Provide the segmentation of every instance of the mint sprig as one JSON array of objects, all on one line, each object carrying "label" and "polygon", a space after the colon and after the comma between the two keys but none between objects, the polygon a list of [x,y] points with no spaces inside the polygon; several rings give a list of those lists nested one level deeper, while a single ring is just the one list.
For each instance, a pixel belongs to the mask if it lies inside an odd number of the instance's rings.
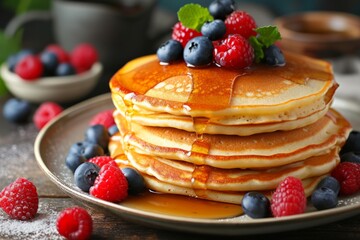
[{"label": "mint sprig", "polygon": [[255,62],[258,63],[265,57],[264,53],[264,49],[267,48],[276,42],[276,41],[281,40],[281,35],[276,26],[263,26],[265,27],[260,27],[254,30],[259,34],[255,37],[253,36],[249,38],[250,43],[252,46],[254,50],[255,56]]},{"label": "mint sprig", "polygon": [[201,27],[205,22],[214,20],[213,16],[210,13],[208,9],[198,4],[194,4],[190,3],[192,4],[187,4],[180,8],[178,12],[177,11],[178,18],[182,25],[188,28],[193,29],[199,32],[201,31]]}]

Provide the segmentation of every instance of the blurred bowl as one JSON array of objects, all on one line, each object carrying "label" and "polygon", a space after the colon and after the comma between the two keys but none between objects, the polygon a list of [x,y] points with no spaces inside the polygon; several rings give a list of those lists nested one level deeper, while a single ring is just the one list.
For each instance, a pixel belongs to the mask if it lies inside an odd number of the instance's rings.
[{"label": "blurred bowl", "polygon": [[9,91],[16,97],[35,103],[41,103],[47,101],[53,101],[59,103],[65,103],[78,100],[91,92],[100,78],[103,68],[101,63],[98,62],[93,65],[91,69],[80,74],[65,76],[44,77],[32,81],[28,81],[23,79],[16,74],[10,71],[6,64],[2,64],[0,71],[2,77]]},{"label": "blurred bowl", "polygon": [[360,17],[350,14],[338,12],[317,11],[315,12],[306,12],[283,16],[275,19],[275,24],[277,25],[282,36],[282,40],[279,42],[282,49],[316,57],[331,57],[356,53],[360,48]]}]

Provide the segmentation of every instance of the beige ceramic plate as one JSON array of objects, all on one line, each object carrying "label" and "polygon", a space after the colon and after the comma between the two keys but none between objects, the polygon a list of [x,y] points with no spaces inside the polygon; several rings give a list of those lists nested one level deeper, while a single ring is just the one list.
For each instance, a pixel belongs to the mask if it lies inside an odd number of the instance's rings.
[{"label": "beige ceramic plate", "polygon": [[[340,199],[340,206],[333,209],[322,211],[316,211],[309,206],[307,213],[294,216],[279,218],[253,219],[243,216],[227,219],[199,219],[180,217],[169,215],[153,213],[135,209],[97,199],[78,189],[73,183],[73,174],[65,165],[64,160],[70,146],[74,143],[83,140],[84,132],[92,116],[102,110],[113,108],[109,93],[86,101],[76,105],[66,110],[43,129],[40,132],[36,140],[34,148],[37,161],[40,167],[51,180],[71,197],[87,205],[108,210],[120,216],[125,219],[141,224],[154,226],[168,229],[200,233],[228,235],[237,235],[263,233],[277,232],[304,228],[317,225],[324,224],[346,218],[360,213],[360,194],[344,199]],[[353,122],[355,129],[360,129],[360,122],[358,117],[360,113],[359,107],[352,103],[344,100],[336,100],[334,106]]]}]

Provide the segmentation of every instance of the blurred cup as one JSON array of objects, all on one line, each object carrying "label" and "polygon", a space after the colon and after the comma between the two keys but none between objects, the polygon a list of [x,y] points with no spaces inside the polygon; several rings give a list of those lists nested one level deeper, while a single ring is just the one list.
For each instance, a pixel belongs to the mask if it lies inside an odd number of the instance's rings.
[{"label": "blurred cup", "polygon": [[53,0],[52,10],[53,16],[54,32],[55,38],[59,44],[68,50],[73,49],[79,43],[86,42],[94,45],[99,53],[100,60],[109,71],[114,71],[130,59],[149,53],[153,46],[155,39],[150,38],[149,31],[151,28],[151,21],[154,10],[156,4],[156,0],[134,0],[130,1],[126,0]]}]

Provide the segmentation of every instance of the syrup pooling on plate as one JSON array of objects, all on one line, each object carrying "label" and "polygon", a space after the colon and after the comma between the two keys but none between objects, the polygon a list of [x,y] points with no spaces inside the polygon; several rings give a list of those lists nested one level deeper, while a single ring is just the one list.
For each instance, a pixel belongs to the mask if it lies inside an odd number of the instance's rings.
[{"label": "syrup pooling on plate", "polygon": [[235,217],[244,214],[240,205],[222,203],[198,199],[183,196],[150,192],[146,192],[138,196],[129,196],[125,201],[121,203],[124,206],[149,212],[164,214],[175,216],[192,218],[215,219],[219,219]]}]

